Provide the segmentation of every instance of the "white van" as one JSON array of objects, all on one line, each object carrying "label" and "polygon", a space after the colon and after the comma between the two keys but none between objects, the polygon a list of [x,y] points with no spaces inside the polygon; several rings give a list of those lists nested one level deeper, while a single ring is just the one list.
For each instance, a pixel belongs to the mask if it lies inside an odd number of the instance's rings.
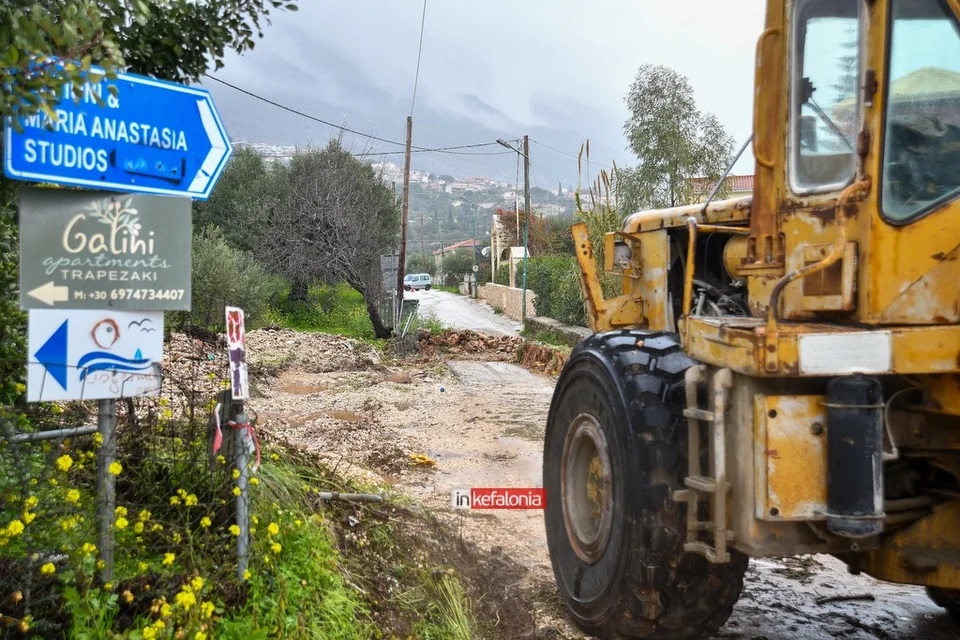
[{"label": "white van", "polygon": [[422,290],[430,290],[432,285],[432,277],[426,273],[420,273],[416,274],[407,274],[404,278],[404,288],[409,291]]}]

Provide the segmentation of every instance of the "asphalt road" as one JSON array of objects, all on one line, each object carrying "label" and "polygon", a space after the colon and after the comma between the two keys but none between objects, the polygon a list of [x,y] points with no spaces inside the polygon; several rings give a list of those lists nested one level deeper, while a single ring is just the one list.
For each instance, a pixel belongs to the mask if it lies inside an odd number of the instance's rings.
[{"label": "asphalt road", "polygon": [[415,299],[420,301],[420,314],[425,317],[430,316],[436,319],[446,326],[455,329],[468,329],[495,335],[518,335],[522,328],[521,324],[502,314],[496,314],[490,306],[481,301],[475,301],[466,297],[442,291],[432,290],[424,291],[408,292],[404,294],[406,299]]}]

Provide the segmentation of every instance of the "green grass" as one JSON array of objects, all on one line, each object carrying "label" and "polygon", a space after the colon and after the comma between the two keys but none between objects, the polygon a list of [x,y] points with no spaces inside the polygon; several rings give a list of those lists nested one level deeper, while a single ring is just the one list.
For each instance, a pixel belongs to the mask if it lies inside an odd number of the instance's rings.
[{"label": "green grass", "polygon": [[557,333],[552,331],[538,331],[525,328],[520,335],[527,339],[558,347],[562,347],[566,349],[570,349],[570,345]]},{"label": "green grass", "polygon": [[270,323],[297,330],[337,334],[352,338],[370,341],[376,339],[363,297],[359,292],[344,284],[311,287],[307,302],[287,303],[269,311],[268,318]]},{"label": "green grass", "polygon": [[434,289],[458,295],[460,295],[460,291],[458,287],[440,285],[436,285]]}]

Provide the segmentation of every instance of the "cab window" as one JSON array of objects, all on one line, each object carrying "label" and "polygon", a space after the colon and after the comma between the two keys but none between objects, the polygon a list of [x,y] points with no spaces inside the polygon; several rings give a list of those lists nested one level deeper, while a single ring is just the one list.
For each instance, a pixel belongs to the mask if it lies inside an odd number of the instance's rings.
[{"label": "cab window", "polygon": [[892,22],[886,91],[886,116],[882,186],[882,212],[893,223],[904,223],[921,216],[960,194],[960,25],[944,0],[892,0]]},{"label": "cab window", "polygon": [[791,158],[789,175],[792,190],[797,193],[836,190],[852,181],[856,167],[855,141],[859,123],[860,106],[861,38],[860,0],[802,0],[795,4],[791,95]]}]

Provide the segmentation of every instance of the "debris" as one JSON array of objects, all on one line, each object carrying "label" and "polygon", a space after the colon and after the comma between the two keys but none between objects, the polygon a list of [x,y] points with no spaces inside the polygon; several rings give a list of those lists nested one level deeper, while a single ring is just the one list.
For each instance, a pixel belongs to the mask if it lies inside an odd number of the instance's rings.
[{"label": "debris", "polygon": [[415,466],[422,467],[436,467],[436,462],[432,459],[423,454],[416,453],[418,454],[410,454],[411,463]]},{"label": "debris", "polygon": [[861,594],[839,594],[830,596],[826,596],[818,598],[815,601],[817,605],[822,605],[835,602],[858,601],[875,601],[876,597],[872,594],[863,593]]},{"label": "debris", "polygon": [[383,502],[383,496],[379,494],[361,493],[351,493],[325,492],[321,491],[316,494],[318,499],[322,501],[342,501],[365,502],[374,502],[378,503]]}]

